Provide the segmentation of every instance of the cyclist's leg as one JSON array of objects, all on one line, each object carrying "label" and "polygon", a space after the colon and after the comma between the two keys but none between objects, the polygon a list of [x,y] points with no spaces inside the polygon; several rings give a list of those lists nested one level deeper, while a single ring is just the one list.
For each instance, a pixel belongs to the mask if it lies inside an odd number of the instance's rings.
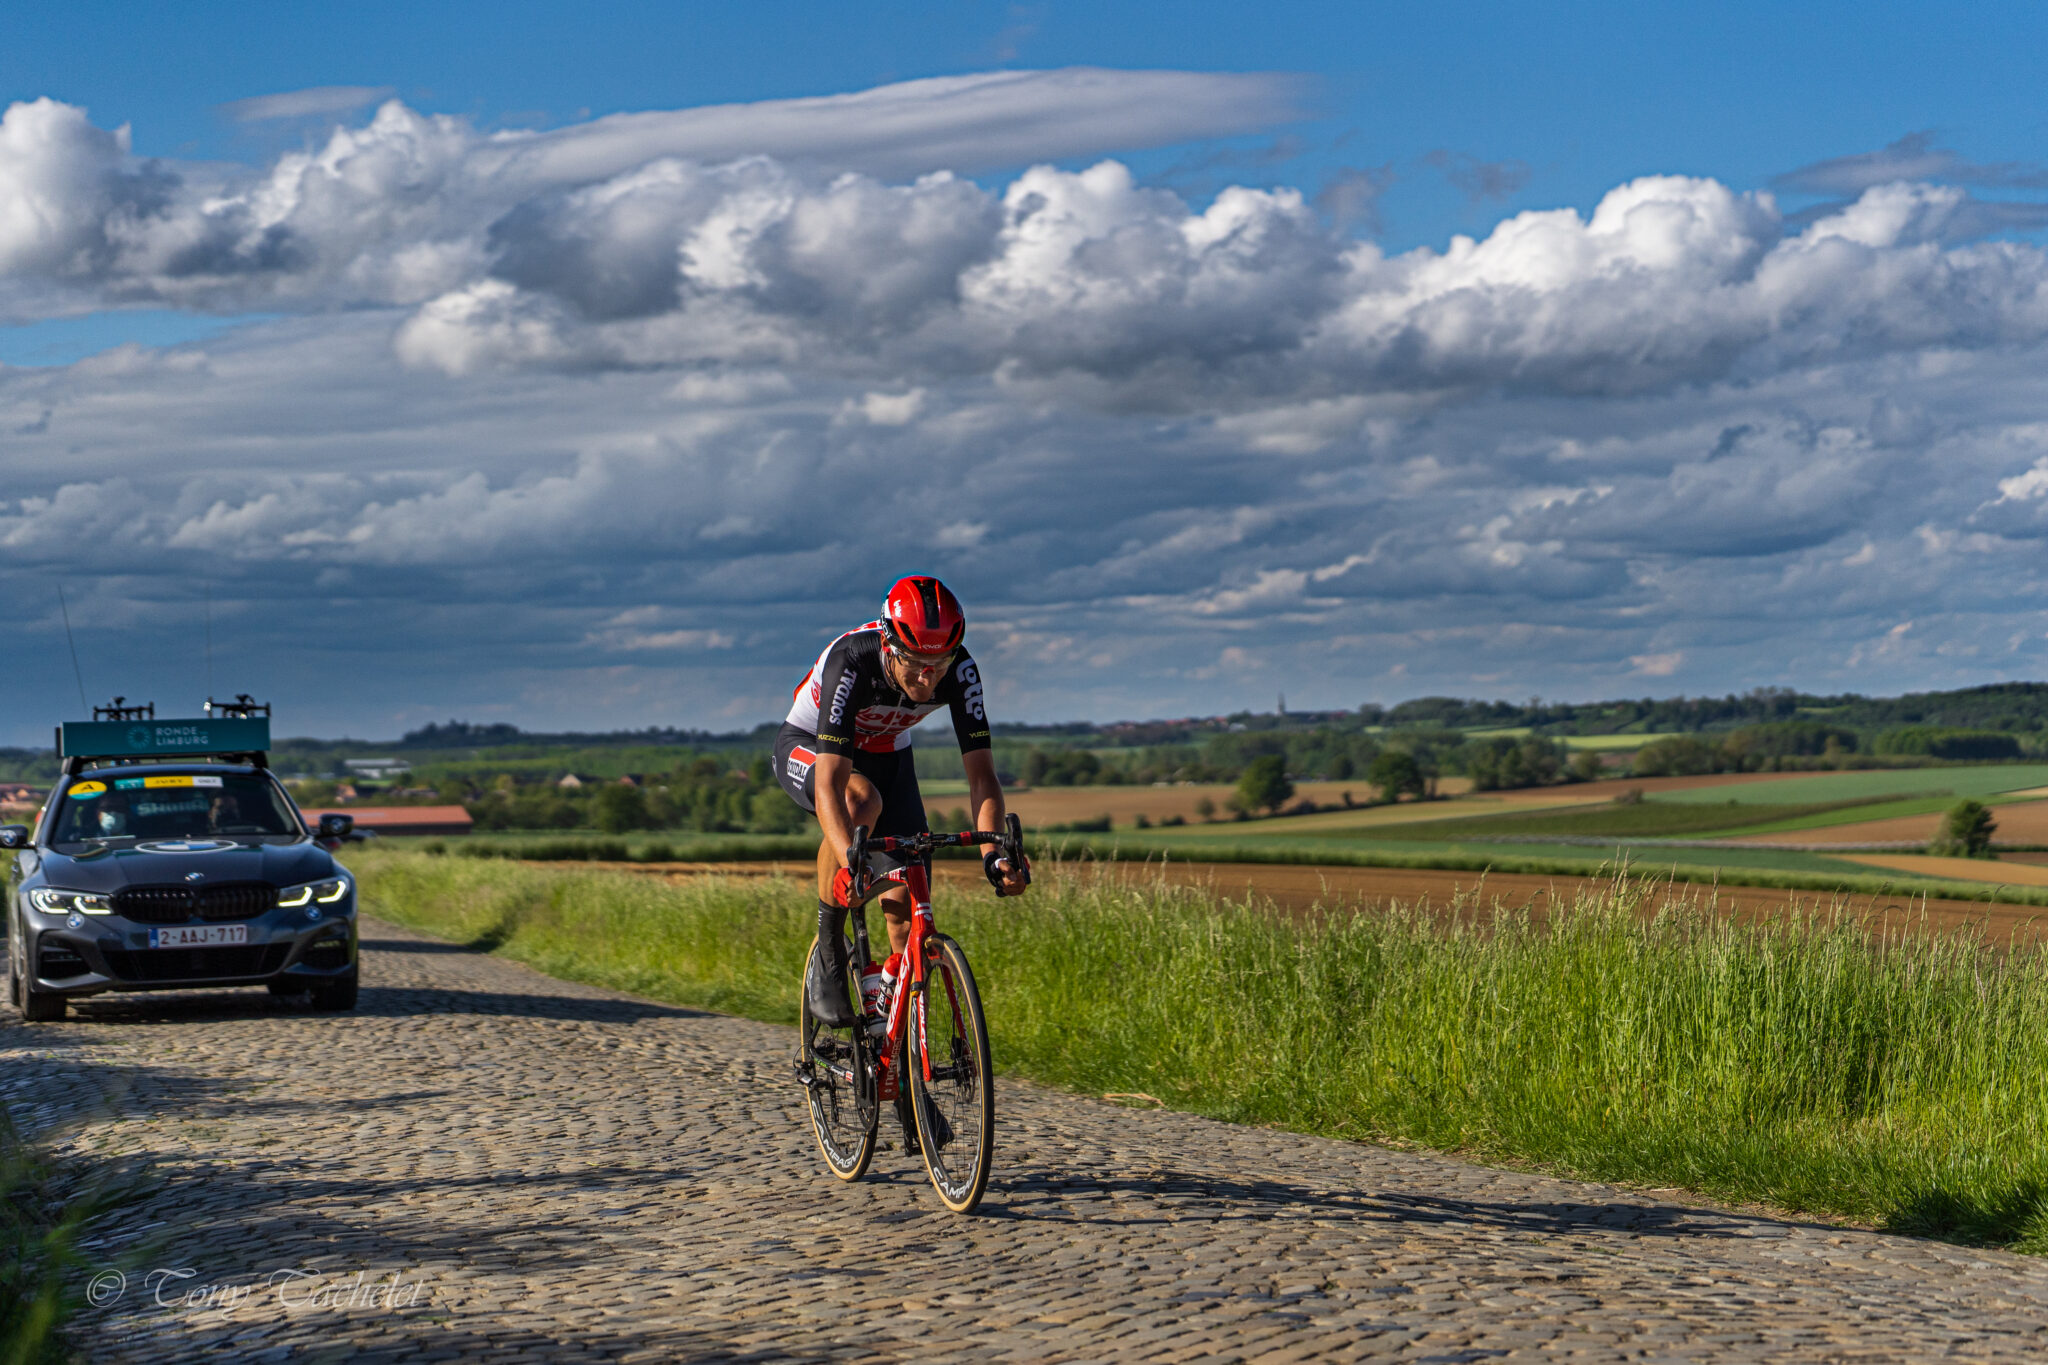
[{"label": "cyclist's leg", "polygon": [[[850,1028],[856,1021],[850,1002],[844,931],[847,909],[835,902],[832,885],[841,854],[822,836],[817,859],[819,913],[817,970],[805,974],[812,1016],[832,1028]],[[779,784],[795,803],[807,811],[816,813],[815,736],[786,723],[778,734],[773,767]],[[873,826],[882,806],[871,781],[857,773],[852,776],[847,791],[847,813],[850,824]]]},{"label": "cyclist's leg", "polygon": [[[884,811],[884,803],[871,781],[857,771],[849,777],[846,795],[846,817],[849,827],[866,826],[873,833]],[[833,882],[845,850],[833,848],[828,839],[821,837],[817,858],[818,895],[821,902],[829,904],[833,896]],[[816,812],[814,804],[808,808]]]},{"label": "cyclist's leg", "polygon": [[[929,828],[915,771],[914,749],[906,748],[887,756],[890,762],[877,764],[870,770],[882,802],[881,824],[876,827],[879,834],[903,837],[928,832]],[[881,897],[892,953],[901,953],[908,941],[912,904],[908,888],[898,885]]]}]

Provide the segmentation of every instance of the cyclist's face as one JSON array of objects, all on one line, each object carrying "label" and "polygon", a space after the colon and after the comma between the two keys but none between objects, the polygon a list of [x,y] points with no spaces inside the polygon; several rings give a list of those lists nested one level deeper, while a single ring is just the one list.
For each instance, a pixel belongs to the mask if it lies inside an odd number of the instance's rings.
[{"label": "cyclist's face", "polygon": [[918,656],[899,649],[891,648],[889,657],[895,680],[899,688],[913,701],[922,702],[930,700],[954,657],[952,653],[940,656]]}]

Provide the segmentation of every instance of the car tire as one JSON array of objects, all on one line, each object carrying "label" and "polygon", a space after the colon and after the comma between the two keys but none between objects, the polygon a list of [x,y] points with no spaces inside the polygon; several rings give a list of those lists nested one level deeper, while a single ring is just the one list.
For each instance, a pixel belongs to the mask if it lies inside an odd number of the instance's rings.
[{"label": "car tire", "polygon": [[358,970],[352,967],[345,975],[313,984],[311,988],[311,1002],[314,1009],[325,1011],[346,1011],[355,1009],[358,996]]},{"label": "car tire", "polygon": [[11,934],[8,946],[10,998],[24,1022],[48,1022],[61,1021],[66,1017],[67,1005],[65,997],[54,993],[36,991],[28,978],[22,957],[24,937],[17,924]]}]

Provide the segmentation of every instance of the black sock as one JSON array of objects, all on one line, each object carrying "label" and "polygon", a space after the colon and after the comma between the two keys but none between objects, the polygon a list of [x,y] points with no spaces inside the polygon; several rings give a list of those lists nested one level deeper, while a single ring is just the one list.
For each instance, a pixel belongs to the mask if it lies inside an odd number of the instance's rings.
[{"label": "black sock", "polygon": [[843,966],[845,959],[843,931],[848,909],[820,900],[819,905],[818,940],[825,954],[823,961],[826,965],[838,964]]}]

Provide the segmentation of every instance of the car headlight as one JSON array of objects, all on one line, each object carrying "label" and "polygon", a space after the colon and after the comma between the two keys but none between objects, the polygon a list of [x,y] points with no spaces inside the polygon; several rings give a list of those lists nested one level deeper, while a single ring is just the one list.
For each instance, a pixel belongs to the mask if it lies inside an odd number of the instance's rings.
[{"label": "car headlight", "polygon": [[328,905],[342,900],[350,890],[349,878],[337,877],[281,889],[278,904],[284,908],[295,908],[313,904]]},{"label": "car headlight", "polygon": [[107,894],[37,887],[29,892],[29,900],[37,910],[54,915],[65,915],[73,912],[96,915],[107,915],[112,913],[110,898]]}]

